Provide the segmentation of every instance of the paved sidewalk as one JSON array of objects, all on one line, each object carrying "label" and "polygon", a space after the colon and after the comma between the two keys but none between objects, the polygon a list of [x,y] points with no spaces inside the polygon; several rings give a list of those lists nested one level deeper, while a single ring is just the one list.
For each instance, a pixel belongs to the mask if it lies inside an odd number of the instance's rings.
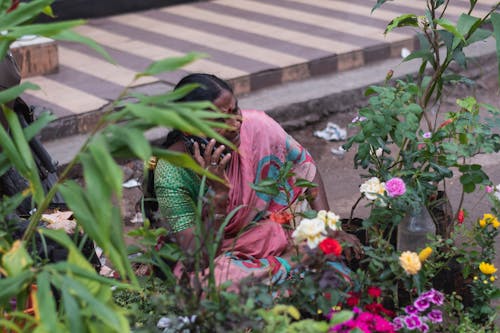
[{"label": "paved sidewalk", "polygon": [[[81,34],[92,38],[105,47],[119,65],[109,64],[93,51],[81,45],[59,42],[59,73],[28,79],[41,86],[42,90],[25,93],[28,103],[49,107],[59,119],[43,131],[42,140],[47,141],[88,131],[99,116],[100,110],[118,95],[131,81],[135,73],[145,69],[152,61],[185,54],[192,51],[206,53],[210,57],[198,61],[178,71],[142,79],[132,84],[135,88],[145,92],[165,91],[187,73],[199,71],[214,73],[231,82],[240,96],[276,85],[339,72],[368,65],[377,61],[400,56],[402,48],[414,49],[415,43],[414,33],[409,29],[399,30],[383,36],[384,28],[391,19],[401,14],[423,10],[423,0],[399,1],[388,3],[370,15],[373,1],[359,0],[216,0],[168,7],[135,13],[90,20],[88,24],[77,29]],[[468,4],[468,0],[453,0],[447,10],[455,21]],[[497,0],[481,0],[474,14],[479,16],[486,13]]]}]

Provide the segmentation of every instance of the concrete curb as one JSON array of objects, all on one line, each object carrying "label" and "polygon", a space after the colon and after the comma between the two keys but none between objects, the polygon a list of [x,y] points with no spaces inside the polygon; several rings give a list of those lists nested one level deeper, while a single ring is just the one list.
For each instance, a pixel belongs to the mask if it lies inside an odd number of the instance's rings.
[{"label": "concrete curb", "polygon": [[[286,130],[297,129],[322,120],[335,113],[355,110],[367,103],[364,92],[368,86],[381,83],[390,69],[394,71],[394,78],[401,78],[415,75],[418,70],[419,65],[418,61],[403,62],[399,59],[392,58],[383,61],[375,62],[356,69],[284,84],[239,97],[239,104],[242,109],[259,109],[268,112],[270,116],[277,120]],[[42,139],[47,149],[53,158],[58,161],[61,166],[66,164],[72,159],[87,137],[85,133],[53,140]],[[490,38],[486,41],[468,48],[465,53],[471,59],[469,68],[496,61],[495,46],[495,40]],[[146,134],[152,142],[166,135],[166,130],[159,129]],[[98,116],[98,112],[86,115],[90,119]]]}]

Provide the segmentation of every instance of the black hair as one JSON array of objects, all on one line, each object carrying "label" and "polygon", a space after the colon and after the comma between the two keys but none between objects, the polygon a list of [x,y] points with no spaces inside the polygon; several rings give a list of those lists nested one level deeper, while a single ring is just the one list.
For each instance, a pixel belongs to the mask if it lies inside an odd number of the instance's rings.
[{"label": "black hair", "polygon": [[[181,102],[186,102],[207,101],[214,102],[221,95],[223,91],[227,91],[233,94],[233,91],[231,87],[227,82],[212,74],[200,73],[192,73],[182,78],[174,88],[174,91],[188,84],[196,84],[200,85],[181,98],[176,101]],[[162,146],[166,149],[182,138],[182,133],[177,130],[171,130],[168,135]]]}]

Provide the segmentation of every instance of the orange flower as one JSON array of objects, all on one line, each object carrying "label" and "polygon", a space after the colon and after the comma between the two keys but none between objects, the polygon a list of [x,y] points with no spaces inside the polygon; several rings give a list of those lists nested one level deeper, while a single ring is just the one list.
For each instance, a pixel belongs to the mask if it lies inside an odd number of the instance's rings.
[{"label": "orange flower", "polygon": [[271,213],[270,218],[273,222],[275,222],[279,224],[286,224],[290,222],[293,218],[293,216],[290,212],[286,211],[277,211],[279,212],[275,212]]}]

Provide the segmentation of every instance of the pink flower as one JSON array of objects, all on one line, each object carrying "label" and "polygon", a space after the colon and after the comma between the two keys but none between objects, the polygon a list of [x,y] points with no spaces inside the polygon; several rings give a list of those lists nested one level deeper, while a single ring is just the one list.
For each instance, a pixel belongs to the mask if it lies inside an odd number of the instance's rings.
[{"label": "pink flower", "polygon": [[406,187],[404,182],[401,178],[395,177],[386,182],[386,190],[389,196],[391,197],[395,197],[403,195],[406,191]]},{"label": "pink flower", "polygon": [[436,309],[432,310],[427,314],[427,318],[433,323],[441,323],[443,319],[442,314],[443,313],[439,310]]},{"label": "pink flower", "polygon": [[487,186],[486,185],[485,190],[487,193],[492,193],[494,189],[492,186]]},{"label": "pink flower", "polygon": [[423,138],[424,138],[428,139],[432,137],[432,133],[431,132],[427,132],[423,134]]}]

